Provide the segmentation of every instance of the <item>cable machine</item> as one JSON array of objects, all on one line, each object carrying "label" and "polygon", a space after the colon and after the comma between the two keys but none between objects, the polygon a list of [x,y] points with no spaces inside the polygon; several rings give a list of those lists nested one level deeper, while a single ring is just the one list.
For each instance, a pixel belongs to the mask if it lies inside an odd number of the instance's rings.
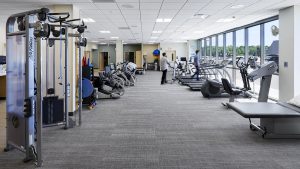
[{"label": "cable machine", "polygon": [[[49,50],[48,46],[53,45],[55,38],[49,38],[52,31],[52,36],[59,36],[60,46],[62,49],[62,41],[65,41],[65,60],[64,102],[65,129],[69,128],[68,101],[68,93],[70,89],[70,85],[68,81],[68,40],[69,36],[68,29],[77,29],[78,34],[70,34],[70,37],[78,37],[78,46],[85,46],[87,40],[81,36],[86,27],[82,21],[82,25],[75,25],[71,23],[81,19],[67,20],[69,13],[50,13],[48,8],[43,8],[35,10],[29,11],[12,15],[8,19],[6,25],[6,33],[7,45],[6,49],[7,55],[7,136],[5,152],[13,149],[17,149],[25,153],[24,162],[35,161],[37,166],[42,166],[42,138],[43,116],[43,96],[42,89],[44,89],[42,83],[44,79],[42,75],[43,71],[42,66],[44,57],[42,55],[43,47],[47,41],[46,56],[46,80],[48,80],[48,71]],[[53,60],[53,88],[48,87],[48,81],[46,83],[47,94],[51,93],[55,94],[55,60]],[[81,108],[79,114],[79,124],[81,124]],[[53,28],[60,27],[59,33]],[[80,96],[82,91],[80,88],[79,92]],[[81,58],[81,48],[79,54]],[[59,56],[62,57],[62,51]],[[59,25],[54,24],[59,22]],[[55,54],[55,48],[53,50]],[[62,79],[60,79],[62,84]]]}]

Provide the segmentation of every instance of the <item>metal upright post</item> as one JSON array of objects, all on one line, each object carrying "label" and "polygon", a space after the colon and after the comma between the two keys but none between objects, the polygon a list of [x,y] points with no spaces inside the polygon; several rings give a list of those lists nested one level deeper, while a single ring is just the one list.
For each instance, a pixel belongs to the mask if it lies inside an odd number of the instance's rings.
[{"label": "metal upright post", "polygon": [[46,68],[46,95],[48,95],[48,91],[49,87],[48,83],[49,79],[49,73],[48,75],[49,71],[49,65],[48,67],[49,59],[49,42],[47,39],[46,48],[46,66],[45,64]]},{"label": "metal upright post", "polygon": [[56,61],[55,56],[56,58],[55,53],[56,52],[55,45],[55,40],[53,40],[53,47],[52,45],[53,49],[53,57],[52,55],[53,59],[53,82],[54,96],[56,92],[56,85],[55,87],[56,83],[55,84],[56,80],[54,79],[56,79],[55,75],[56,71],[55,73],[56,66],[55,62],[56,64]]},{"label": "metal upright post", "polygon": [[[31,108],[32,107],[34,106],[34,95],[35,97],[34,90],[34,79],[35,69],[34,65],[35,55],[35,47],[34,32],[34,28],[32,27],[32,23],[34,23],[34,16],[32,15],[27,15],[25,19],[26,25],[26,53],[25,58],[26,56],[25,71],[25,99],[30,99]],[[34,145],[34,135],[35,113],[36,113],[34,108],[32,108],[27,118],[26,116],[25,119],[25,143],[26,157],[23,161],[28,161],[34,159],[33,149]]]},{"label": "metal upright post", "polygon": [[64,83],[65,87],[65,94],[64,92],[65,96],[65,129],[68,129],[69,127],[69,122],[68,105],[68,101],[69,87],[70,89],[69,85],[70,85],[68,82],[68,27],[65,27],[65,85]]},{"label": "metal upright post", "polygon": [[[78,111],[79,117],[79,125],[81,125],[81,120],[82,122],[81,118],[82,108],[82,61],[81,46],[82,45],[78,44],[79,52],[79,75],[78,82],[79,80],[78,86],[79,90],[78,88],[79,92],[79,107]],[[80,35],[79,40],[80,43],[82,38],[82,37]]]},{"label": "metal upright post", "polygon": [[37,123],[37,136],[36,134],[37,139],[36,143],[37,159],[37,165],[38,167],[42,166],[42,67],[42,53],[41,49],[42,47],[41,42],[42,44],[42,38],[38,37],[40,38],[37,38],[37,54],[36,52],[37,58],[37,64],[36,62],[37,68],[37,103],[36,119]]}]

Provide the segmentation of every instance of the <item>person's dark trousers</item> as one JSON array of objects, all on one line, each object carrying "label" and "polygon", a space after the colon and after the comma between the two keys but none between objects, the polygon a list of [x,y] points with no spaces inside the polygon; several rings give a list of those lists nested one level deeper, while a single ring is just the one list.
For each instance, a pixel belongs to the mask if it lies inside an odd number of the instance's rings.
[{"label": "person's dark trousers", "polygon": [[197,81],[199,81],[199,66],[196,66],[196,70],[195,74],[196,74]]},{"label": "person's dark trousers", "polygon": [[195,66],[196,71],[192,76],[193,79],[195,75],[197,79],[198,82],[199,80],[199,67],[197,66]]},{"label": "person's dark trousers", "polygon": [[167,70],[168,69],[162,71],[161,85],[162,84],[167,83],[166,78],[167,74]]}]

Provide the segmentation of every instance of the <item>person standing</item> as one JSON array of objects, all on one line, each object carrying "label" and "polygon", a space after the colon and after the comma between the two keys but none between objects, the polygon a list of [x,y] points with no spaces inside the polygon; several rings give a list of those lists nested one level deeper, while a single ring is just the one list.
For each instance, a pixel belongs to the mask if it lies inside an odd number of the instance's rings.
[{"label": "person standing", "polygon": [[195,71],[194,75],[192,75],[192,77],[193,79],[195,75],[197,79],[198,82],[199,80],[199,69],[200,61],[199,50],[196,50],[195,52],[196,54],[194,58],[194,65],[196,69],[196,73]]},{"label": "person standing", "polygon": [[161,71],[162,71],[161,85],[164,85],[162,84],[167,83],[166,77],[167,75],[168,68],[169,62],[167,58],[166,53],[162,53],[163,56],[160,62]]}]

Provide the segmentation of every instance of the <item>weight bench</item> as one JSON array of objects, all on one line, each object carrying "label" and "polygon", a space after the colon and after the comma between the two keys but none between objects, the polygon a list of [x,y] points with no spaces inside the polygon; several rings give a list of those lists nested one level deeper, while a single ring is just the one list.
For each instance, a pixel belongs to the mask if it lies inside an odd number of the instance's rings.
[{"label": "weight bench", "polygon": [[[260,135],[264,138],[300,138],[300,108],[286,103],[269,103],[265,102],[249,103],[243,103],[234,102],[230,103],[227,103],[228,108],[232,109],[245,118],[249,118],[250,126],[250,130],[254,131]],[[260,118],[260,125],[253,124],[251,120],[253,118]]]}]

